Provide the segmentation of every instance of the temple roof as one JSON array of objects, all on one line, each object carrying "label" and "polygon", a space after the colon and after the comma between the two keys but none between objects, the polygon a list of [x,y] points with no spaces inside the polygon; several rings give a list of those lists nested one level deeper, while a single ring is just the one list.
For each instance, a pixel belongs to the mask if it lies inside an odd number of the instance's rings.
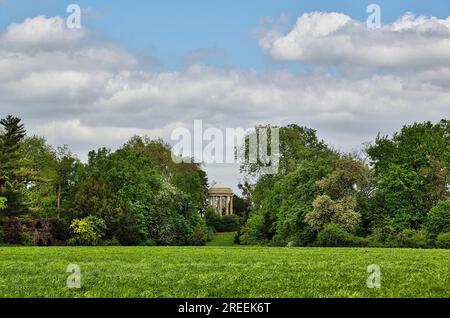
[{"label": "temple roof", "polygon": [[211,187],[208,192],[210,194],[234,194],[232,189],[224,184],[222,183],[217,183]]}]

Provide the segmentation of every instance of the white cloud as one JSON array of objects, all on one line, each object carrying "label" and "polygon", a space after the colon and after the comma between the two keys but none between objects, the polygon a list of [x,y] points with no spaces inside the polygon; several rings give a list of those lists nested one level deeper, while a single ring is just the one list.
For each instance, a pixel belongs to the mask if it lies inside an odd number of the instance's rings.
[{"label": "white cloud", "polygon": [[444,20],[433,17],[414,16],[410,14],[406,14],[393,23],[385,25],[378,29],[368,29],[365,23],[356,21],[344,14],[338,13],[330,13],[315,12],[302,15],[289,33],[283,34],[269,30],[260,35],[259,43],[262,49],[271,57],[276,60],[293,60],[305,63],[352,66],[371,68],[420,68],[439,67],[450,64],[450,17]]},{"label": "white cloud", "polygon": [[66,21],[59,17],[52,17],[48,18],[44,16],[40,16],[33,18],[29,18],[21,23],[14,23],[8,26],[7,30],[1,35],[1,43],[11,49],[28,49],[32,48],[47,49],[51,49],[65,47],[73,44],[85,36],[85,30],[81,28],[68,29],[66,25]]},{"label": "white cloud", "polygon": [[[44,135],[54,145],[67,144],[84,159],[89,150],[104,146],[116,148],[134,134],[147,134],[153,137],[160,136],[169,141],[171,130],[181,126],[191,127],[194,120],[201,119],[207,125],[222,128],[248,128],[258,123],[286,124],[293,123],[310,126],[318,130],[319,135],[338,148],[349,150],[360,147],[362,142],[372,140],[378,132],[390,133],[413,121],[436,120],[450,116],[450,82],[446,79],[450,73],[450,68],[441,65],[444,60],[431,61],[430,67],[416,73],[372,74],[359,78],[331,75],[323,71],[298,74],[287,72],[267,72],[211,67],[194,64],[179,72],[163,72],[145,71],[138,58],[123,48],[111,44],[92,45],[80,38],[67,47],[65,40],[55,35],[66,31],[63,26],[59,31],[41,28],[42,49],[38,42],[26,41],[25,36],[13,47],[8,46],[8,33],[25,34],[33,22],[48,25],[61,19],[38,17],[10,27],[0,35],[0,115],[14,114],[23,118],[29,132]],[[311,14],[309,18],[301,17],[302,24],[308,31],[300,30],[291,38],[306,37],[301,57],[316,58],[318,62],[327,62],[325,53],[334,53],[325,45],[336,46],[341,40],[343,53],[338,59],[336,54],[329,61],[347,62],[346,45],[356,43],[352,33],[344,32],[349,26],[358,32],[360,27],[344,15],[336,14],[327,24],[319,25],[327,14]],[[408,31],[379,31],[376,36],[387,43],[392,34],[399,32],[416,40],[409,49],[418,43],[416,29],[420,27],[432,32],[440,45],[445,45],[444,36],[426,26],[440,24],[431,19],[421,21],[404,19],[395,24],[395,28]],[[223,180],[227,174],[225,167],[208,167],[211,179],[229,183],[236,178],[236,167],[229,168],[229,179]],[[416,46],[417,56],[424,55],[421,46]],[[331,44],[324,44],[323,38],[330,39]],[[338,38],[338,42],[334,41],[337,33],[343,33]],[[355,32],[354,36],[359,39],[363,35]],[[42,30],[48,30],[48,39]],[[324,52],[317,52],[320,47]]]}]

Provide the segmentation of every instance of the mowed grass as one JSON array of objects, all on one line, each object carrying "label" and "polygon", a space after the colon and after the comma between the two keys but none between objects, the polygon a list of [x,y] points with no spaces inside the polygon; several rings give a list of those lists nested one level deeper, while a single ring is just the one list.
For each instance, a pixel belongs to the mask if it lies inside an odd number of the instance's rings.
[{"label": "mowed grass", "polygon": [[[47,248],[26,247],[0,247],[0,297],[240,297],[450,297],[450,250],[381,249],[351,248],[281,248],[259,247],[54,247]],[[78,264],[81,268],[82,289],[77,290],[66,288],[66,281],[69,274],[65,271],[69,263]],[[380,289],[369,289],[366,284],[368,276],[367,269],[368,264],[380,264],[382,277]]]},{"label": "mowed grass", "polygon": [[234,232],[224,232],[220,233],[215,233],[214,237],[212,241],[207,243],[207,246],[235,246],[234,240],[236,233]]}]

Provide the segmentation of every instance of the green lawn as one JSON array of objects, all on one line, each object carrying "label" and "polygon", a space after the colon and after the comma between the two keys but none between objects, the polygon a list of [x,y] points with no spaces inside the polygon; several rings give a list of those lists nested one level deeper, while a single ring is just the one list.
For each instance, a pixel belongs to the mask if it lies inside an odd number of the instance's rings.
[{"label": "green lawn", "polygon": [[[0,247],[0,297],[6,297],[450,297],[450,250],[377,249],[355,248],[275,248],[253,247],[58,247],[52,248]],[[76,263],[81,267],[82,288],[78,290],[66,288],[67,270],[68,263]],[[369,274],[365,271],[370,263],[381,265],[382,279],[380,289],[370,289],[365,285]]]},{"label": "green lawn", "polygon": [[217,233],[214,235],[214,239],[210,242],[207,243],[207,246],[232,246],[237,245],[234,243],[234,239],[236,234],[235,232],[224,232],[222,233]]}]

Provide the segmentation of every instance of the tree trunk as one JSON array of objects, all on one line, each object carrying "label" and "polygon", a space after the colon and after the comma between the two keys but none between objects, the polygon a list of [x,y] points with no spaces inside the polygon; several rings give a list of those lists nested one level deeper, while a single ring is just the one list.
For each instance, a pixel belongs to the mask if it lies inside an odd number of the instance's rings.
[{"label": "tree trunk", "polygon": [[57,198],[57,210],[56,212],[57,216],[57,220],[60,220],[60,216],[61,200],[61,184],[58,185]]}]

